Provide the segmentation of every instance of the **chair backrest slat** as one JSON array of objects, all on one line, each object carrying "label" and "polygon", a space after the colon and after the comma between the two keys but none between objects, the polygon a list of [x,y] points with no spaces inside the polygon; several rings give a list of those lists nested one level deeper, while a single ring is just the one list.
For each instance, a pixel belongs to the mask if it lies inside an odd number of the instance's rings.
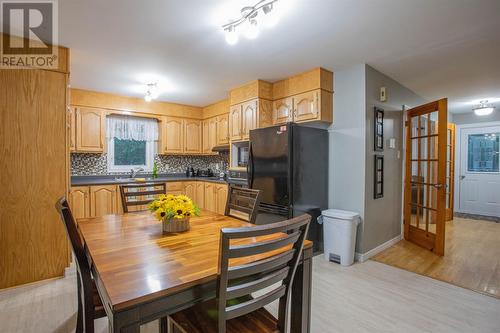
[{"label": "chair backrest slat", "polygon": [[278,249],[295,242],[299,237],[301,233],[297,231],[278,239],[246,245],[240,245],[230,246],[228,253],[228,258],[235,258],[253,255]]},{"label": "chair backrest slat", "polygon": [[254,223],[257,216],[260,199],[260,191],[253,189],[247,189],[230,185],[229,188],[225,213],[226,216],[230,216],[247,221],[247,222]]},{"label": "chair backrest slat", "polygon": [[243,265],[231,267],[229,267],[228,272],[228,279],[234,279],[256,274],[260,272],[263,272],[281,267],[292,259],[295,249],[293,248],[270,258],[269,258]]},{"label": "chair backrest slat", "polygon": [[279,270],[271,273],[259,279],[229,287],[227,289],[227,298],[232,299],[251,294],[255,292],[270,286],[277,282],[282,281],[286,277],[290,269],[287,265]]},{"label": "chair backrest slat", "polygon": [[[217,293],[219,315],[218,320],[218,329],[220,333],[225,332],[226,320],[247,314],[260,308],[279,298],[285,301],[285,308],[289,308],[287,300],[291,289],[291,285],[302,251],[304,241],[308,231],[311,216],[306,214],[289,220],[265,225],[240,228],[225,228],[221,230],[218,286]],[[254,255],[265,259],[260,259],[238,265],[229,266],[229,259],[234,260],[238,258],[246,258],[251,260]],[[273,288],[264,295],[253,299],[250,295],[265,288]],[[279,318],[280,332],[286,332],[286,318]],[[229,300],[235,301],[240,304],[227,306]],[[280,317],[286,316],[287,311],[280,311]],[[253,237],[268,236],[258,240]],[[239,244],[230,244],[236,240]]]},{"label": "chair backrest slat", "polygon": [[226,318],[231,319],[254,311],[284,296],[286,292],[287,287],[283,285],[269,292],[264,295],[250,300],[239,304],[228,307],[226,311]]},{"label": "chair backrest slat", "polygon": [[[161,194],[166,194],[166,183],[141,183],[137,184],[133,183],[131,184],[126,184],[120,185],[120,192],[122,201],[123,211],[126,213],[130,211],[128,207],[137,206],[144,206],[150,203],[156,197]],[[134,211],[146,210],[145,209],[135,209]],[[138,189],[138,191],[134,190]]]}]

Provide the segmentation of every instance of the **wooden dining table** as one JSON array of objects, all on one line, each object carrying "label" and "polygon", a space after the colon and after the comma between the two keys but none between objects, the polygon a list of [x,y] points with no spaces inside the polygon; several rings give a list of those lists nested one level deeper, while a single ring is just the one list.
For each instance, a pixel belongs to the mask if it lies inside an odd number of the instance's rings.
[{"label": "wooden dining table", "polygon": [[[215,298],[218,267],[220,230],[224,228],[246,227],[252,224],[233,218],[202,210],[200,216],[191,218],[189,231],[171,234],[163,234],[161,222],[157,221],[150,212],[141,212],[82,219],[78,219],[78,227],[85,244],[85,248],[95,282],[109,321],[109,332],[138,333],[141,325],[154,320],[159,319],[200,302]],[[310,332],[311,302],[312,243],[305,240],[302,256],[294,278],[291,295],[290,320],[291,332]],[[270,235],[240,242],[261,241],[281,236]],[[160,330],[166,331],[166,320],[161,320]],[[249,262],[263,257],[254,256],[245,258]]]}]

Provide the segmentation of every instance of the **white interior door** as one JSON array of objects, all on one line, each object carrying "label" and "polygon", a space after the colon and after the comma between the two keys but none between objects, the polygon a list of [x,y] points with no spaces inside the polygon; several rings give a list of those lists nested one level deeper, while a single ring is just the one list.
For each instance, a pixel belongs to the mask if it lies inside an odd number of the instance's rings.
[{"label": "white interior door", "polygon": [[460,132],[460,152],[459,197],[460,211],[466,213],[493,216],[500,216],[500,172],[499,167],[500,161],[499,146],[500,126],[484,126],[470,128],[462,128]]}]

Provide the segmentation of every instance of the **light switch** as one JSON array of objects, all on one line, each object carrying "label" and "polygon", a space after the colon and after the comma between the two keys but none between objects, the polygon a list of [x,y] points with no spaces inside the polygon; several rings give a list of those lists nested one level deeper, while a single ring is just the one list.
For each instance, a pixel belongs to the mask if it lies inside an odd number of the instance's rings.
[{"label": "light switch", "polygon": [[381,87],[380,90],[380,101],[382,102],[386,102],[387,100],[387,94],[386,87]]},{"label": "light switch", "polygon": [[389,148],[394,149],[396,148],[396,139],[394,138],[390,138],[389,141]]}]

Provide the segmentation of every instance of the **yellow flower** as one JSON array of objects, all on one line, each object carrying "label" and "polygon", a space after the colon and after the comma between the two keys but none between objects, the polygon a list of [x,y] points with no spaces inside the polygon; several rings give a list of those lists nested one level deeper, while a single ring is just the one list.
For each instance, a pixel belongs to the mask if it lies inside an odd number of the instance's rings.
[{"label": "yellow flower", "polygon": [[158,208],[155,212],[155,217],[159,220],[163,220],[167,214],[167,212],[162,208]]}]

